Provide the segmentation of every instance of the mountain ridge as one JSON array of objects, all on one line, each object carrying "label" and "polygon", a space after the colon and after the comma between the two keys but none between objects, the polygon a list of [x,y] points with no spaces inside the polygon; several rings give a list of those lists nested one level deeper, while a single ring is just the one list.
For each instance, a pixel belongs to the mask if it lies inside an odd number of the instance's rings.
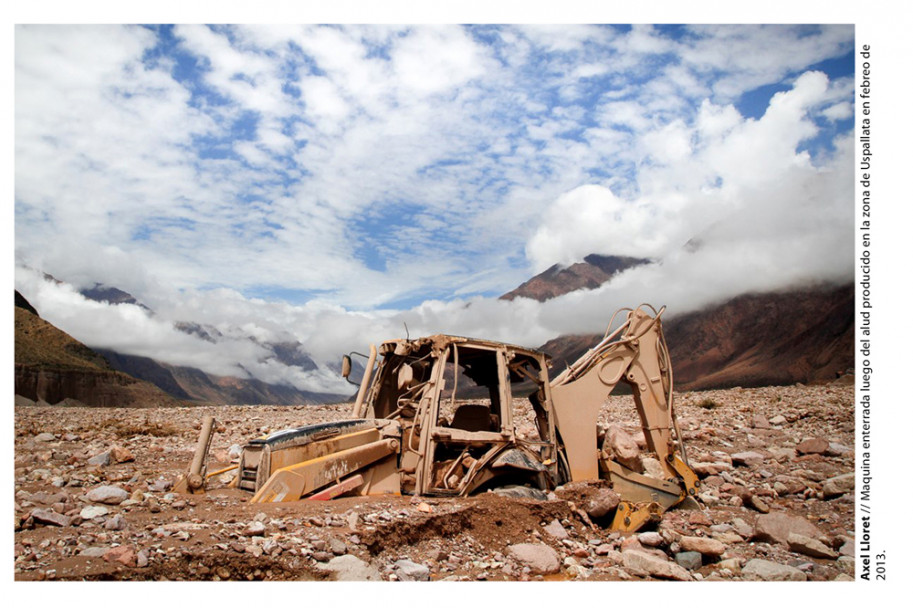
[{"label": "mountain ridge", "polygon": [[525,282],[513,290],[500,296],[501,300],[512,300],[518,297],[530,298],[541,302],[579,289],[595,289],[625,270],[652,262],[648,259],[625,256],[608,256],[596,254],[590,254],[581,261],[565,267],[556,264]]}]

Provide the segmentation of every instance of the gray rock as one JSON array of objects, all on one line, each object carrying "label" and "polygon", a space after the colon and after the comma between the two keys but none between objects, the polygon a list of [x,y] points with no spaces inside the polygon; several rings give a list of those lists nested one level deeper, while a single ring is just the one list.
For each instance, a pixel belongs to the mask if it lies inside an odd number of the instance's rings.
[{"label": "gray rock", "polygon": [[659,557],[659,556],[636,550],[629,550],[622,553],[624,567],[640,575],[647,575],[659,578],[685,581],[693,578],[686,569],[677,564]]},{"label": "gray rock", "polygon": [[508,551],[511,556],[523,566],[528,567],[533,574],[549,574],[558,572],[560,568],[560,564],[558,556],[554,549],[544,544],[538,543],[523,543],[510,546]]},{"label": "gray rock", "polygon": [[90,500],[94,502],[106,504],[117,505],[129,498],[128,492],[121,488],[114,486],[107,485],[105,486],[100,486],[89,491],[86,496]]},{"label": "gray rock", "polygon": [[92,466],[107,466],[111,463],[111,459],[110,452],[106,451],[88,459],[87,463]]},{"label": "gray rock", "polygon": [[831,456],[838,456],[846,454],[852,452],[852,448],[836,442],[829,442],[829,446],[825,453],[826,455]]},{"label": "gray rock", "polygon": [[587,502],[585,509],[588,516],[592,518],[600,518],[615,510],[620,502],[620,497],[617,493],[610,489],[604,488],[599,488],[593,494]]},{"label": "gray rock", "polygon": [[642,464],[644,468],[644,474],[655,479],[665,479],[666,476],[661,464],[656,458],[642,458]]},{"label": "gray rock", "polygon": [[85,557],[103,557],[107,552],[109,548],[101,547],[88,547],[80,551],[79,555]]},{"label": "gray rock", "polygon": [[325,564],[318,564],[318,568],[332,573],[336,581],[381,581],[383,579],[379,571],[365,562],[353,555],[342,555],[331,559]]},{"label": "gray rock", "polygon": [[608,427],[604,444],[606,448],[614,457],[617,462],[630,469],[638,473],[643,472],[643,466],[640,456],[640,451],[634,438],[630,435],[621,427],[613,424]]},{"label": "gray rock", "polygon": [[698,570],[702,565],[702,556],[699,552],[693,551],[684,551],[675,554],[674,558],[676,563],[680,566],[688,570]]},{"label": "gray rock", "polygon": [[776,563],[761,559],[751,559],[742,569],[742,574],[751,577],[756,577],[765,581],[803,581],[807,580],[806,574],[796,568],[789,566]]},{"label": "gray rock", "polygon": [[544,527],[544,531],[556,539],[561,540],[569,538],[569,534],[557,519],[554,520]]},{"label": "gray rock", "polygon": [[173,487],[173,482],[170,480],[160,478],[153,483],[150,489],[155,492],[165,492]]},{"label": "gray rock", "polygon": [[652,547],[658,547],[665,543],[662,535],[657,532],[649,531],[651,532],[644,532],[637,535],[637,539],[643,546]]},{"label": "gray rock", "polygon": [[45,505],[52,505],[56,503],[65,503],[67,500],[67,494],[62,492],[52,494],[45,492],[37,492],[27,496],[27,498],[30,502]]},{"label": "gray rock", "polygon": [[525,486],[513,485],[493,489],[492,492],[500,496],[515,498],[527,498],[537,500],[548,500],[548,495],[541,490]]},{"label": "gray rock", "polygon": [[36,523],[65,527],[71,524],[71,518],[65,515],[58,513],[51,509],[34,509],[31,513],[31,517]]},{"label": "gray rock", "polygon": [[769,429],[771,426],[771,422],[765,417],[761,414],[754,414],[751,419],[751,425],[753,428],[764,429]]},{"label": "gray rock", "polygon": [[55,434],[47,432],[42,432],[35,436],[34,439],[37,442],[50,442],[56,439]]},{"label": "gray rock", "polygon": [[854,472],[845,474],[830,478],[826,480],[822,483],[822,491],[825,499],[834,498],[854,492],[855,476]]},{"label": "gray rock", "polygon": [[125,529],[127,525],[125,518],[121,514],[117,514],[110,518],[106,521],[104,526],[106,530],[110,530],[117,531]]},{"label": "gray rock", "polygon": [[347,553],[347,547],[345,542],[337,538],[334,537],[329,540],[329,549],[334,555],[339,556],[343,555]]},{"label": "gray rock", "polygon": [[756,466],[762,464],[765,458],[763,454],[753,451],[746,451],[733,454],[731,456],[733,464],[737,466]]},{"label": "gray rock", "polygon": [[430,571],[426,566],[407,560],[398,560],[394,565],[394,572],[401,581],[426,581],[430,580]]},{"label": "gray rock", "polygon": [[776,415],[769,420],[770,424],[776,426],[780,426],[786,424],[788,421],[786,417],[782,415]]},{"label": "gray rock", "polygon": [[260,536],[264,535],[265,531],[265,526],[263,522],[259,521],[252,521],[242,533],[243,534],[250,537],[255,536]]},{"label": "gray rock", "polygon": [[812,538],[816,538],[821,535],[821,531],[804,518],[777,512],[773,512],[757,517],[753,539],[764,542],[776,542],[787,546],[790,533],[798,534]]},{"label": "gray rock", "polygon": [[817,540],[800,534],[790,533],[788,536],[788,546],[790,550],[799,553],[812,557],[827,559],[837,559],[839,554]]},{"label": "gray rock", "polygon": [[98,517],[102,517],[108,514],[109,510],[107,507],[95,505],[90,505],[85,507],[80,511],[79,516],[85,520],[90,520]]}]

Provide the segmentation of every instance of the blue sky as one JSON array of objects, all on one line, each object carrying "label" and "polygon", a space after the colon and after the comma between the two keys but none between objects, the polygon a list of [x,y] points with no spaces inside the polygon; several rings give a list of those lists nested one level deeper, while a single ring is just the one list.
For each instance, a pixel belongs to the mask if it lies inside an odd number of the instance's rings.
[{"label": "blue sky", "polygon": [[[15,28],[15,235],[17,282],[86,342],[153,356],[174,351],[166,321],[189,320],[239,328],[235,336],[293,336],[327,358],[408,323],[412,334],[447,330],[536,345],[566,331],[600,331],[613,305],[633,305],[632,297],[675,305],[680,313],[741,292],[852,278],[853,25],[509,26],[313,26],[32,26]],[[547,305],[498,303],[495,298],[553,264],[570,264],[593,252],[662,260],[602,291]],[[127,323],[87,321],[96,308],[74,313],[75,295],[54,295],[25,269],[40,269],[78,287],[103,282],[131,292],[158,312],[143,337],[125,337]],[[705,244],[697,253],[682,249],[692,239]]]}]

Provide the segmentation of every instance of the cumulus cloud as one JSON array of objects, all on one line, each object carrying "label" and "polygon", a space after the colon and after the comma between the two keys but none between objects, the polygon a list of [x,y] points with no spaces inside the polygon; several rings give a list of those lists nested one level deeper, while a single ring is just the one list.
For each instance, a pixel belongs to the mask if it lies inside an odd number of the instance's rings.
[{"label": "cumulus cloud", "polygon": [[[340,354],[390,336],[447,331],[536,345],[564,331],[598,331],[614,309],[648,300],[683,311],[747,289],[772,289],[811,280],[841,280],[850,274],[852,78],[809,69],[826,60],[843,61],[853,48],[852,26],[599,27],[595,26],[276,26],[207,27],[19,26],[16,33],[16,262],[48,272],[79,288],[103,282],[131,292],[156,312],[96,305],[74,292],[19,272],[16,282],[48,318],[87,343],[223,373],[229,370],[297,385],[335,386],[331,369]],[[629,271],[601,289],[540,303],[491,299],[555,263],[569,264],[591,253],[650,257],[659,263]],[[271,360],[250,338],[266,341],[298,340],[325,366],[309,376]],[[219,346],[172,329],[179,320],[213,325],[225,335]]]}]

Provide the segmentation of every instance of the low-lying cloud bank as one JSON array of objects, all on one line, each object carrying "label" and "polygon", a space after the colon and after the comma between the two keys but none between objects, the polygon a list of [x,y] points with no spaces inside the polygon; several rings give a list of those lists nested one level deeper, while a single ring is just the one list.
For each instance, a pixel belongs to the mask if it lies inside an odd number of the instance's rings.
[{"label": "low-lying cloud bank", "polygon": [[[572,263],[591,253],[652,257],[656,263],[626,271],[597,290],[576,292],[542,303],[521,299],[509,301],[481,297],[428,301],[407,310],[354,310],[316,296],[302,306],[248,297],[234,289],[173,288],[145,270],[141,258],[115,246],[80,264],[66,264],[63,257],[50,264],[33,263],[23,255],[16,272],[16,285],[46,319],[88,345],[198,368],[213,374],[251,377],[313,391],[350,392],[337,373],[339,355],[390,338],[445,332],[537,346],[560,334],[602,331],[615,309],[647,302],[668,307],[668,315],[685,313],[740,294],[850,281],[853,275],[853,145],[851,133],[815,143],[828,122],[846,116],[848,81],[831,82],[821,72],[805,72],[789,90],[774,95],[764,115],[757,119],[742,117],[734,108],[705,102],[693,121],[678,120],[643,132],[631,154],[637,165],[637,192],[619,194],[605,185],[587,183],[564,192],[544,211],[527,241],[526,257],[536,272],[556,263]],[[99,281],[128,291],[155,313],[130,304],[108,305],[87,300],[77,292]],[[263,344],[296,341],[320,364],[314,372],[284,365]],[[213,342],[176,330],[175,322],[191,322],[216,328],[220,336]],[[358,288],[367,291],[384,289],[384,275],[375,271]],[[70,283],[56,284],[28,267],[29,263]],[[810,145],[820,146],[813,156]]]}]

